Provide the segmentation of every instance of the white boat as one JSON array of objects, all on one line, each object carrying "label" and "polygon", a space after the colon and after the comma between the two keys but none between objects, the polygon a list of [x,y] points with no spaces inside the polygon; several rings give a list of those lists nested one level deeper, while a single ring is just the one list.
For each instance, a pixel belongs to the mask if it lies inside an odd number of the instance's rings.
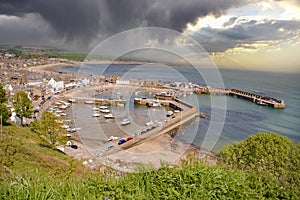
[{"label": "white boat", "polygon": [[108,141],[112,141],[120,139],[118,138],[120,137],[111,136],[108,138]]},{"label": "white boat", "polygon": [[267,103],[266,103],[261,100],[257,100],[256,103],[257,104],[263,106],[267,106]]},{"label": "white boat", "polygon": [[124,119],[121,123],[122,127],[123,126],[130,124],[132,121],[129,119]]},{"label": "white boat", "polygon": [[124,107],[126,105],[123,103],[117,103],[117,106]]},{"label": "white boat", "polygon": [[61,128],[67,129],[71,127],[68,125],[63,125],[62,124]]},{"label": "white boat", "polygon": [[108,114],[103,116],[106,118],[115,118],[115,115],[111,114]]},{"label": "white boat", "polygon": [[109,107],[105,106],[101,106],[98,108],[103,109],[107,109]]},{"label": "white boat", "polygon": [[109,113],[111,111],[108,109],[101,109],[100,112],[105,113]]},{"label": "white boat", "polygon": [[149,126],[154,125],[153,121],[148,121],[150,122],[146,122],[146,126]]},{"label": "white boat", "polygon": [[93,107],[92,110],[95,111],[99,111],[99,108],[97,107]]},{"label": "white boat", "polygon": [[88,100],[83,102],[86,104],[93,104],[95,102],[91,100]]},{"label": "white boat", "polygon": [[99,113],[93,113],[93,115],[91,116],[96,117],[100,117],[102,115]]},{"label": "white boat", "polygon": [[152,105],[152,107],[160,107],[161,105],[162,104],[158,101],[155,101]]},{"label": "white boat", "polygon": [[174,114],[173,111],[168,111],[167,113],[167,117],[169,117],[173,115]]}]

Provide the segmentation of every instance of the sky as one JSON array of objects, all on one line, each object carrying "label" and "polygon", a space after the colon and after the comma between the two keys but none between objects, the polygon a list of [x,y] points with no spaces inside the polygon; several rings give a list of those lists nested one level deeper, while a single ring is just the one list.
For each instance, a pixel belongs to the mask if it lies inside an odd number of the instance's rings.
[{"label": "sky", "polygon": [[0,44],[9,45],[29,45],[54,47],[79,52],[89,52],[102,41],[120,32],[139,27],[160,27],[170,29],[192,38],[204,47],[216,64],[221,67],[241,69],[275,71],[300,72],[300,54],[300,0],[183,0],[53,0],[49,1],[41,0],[0,0]]}]

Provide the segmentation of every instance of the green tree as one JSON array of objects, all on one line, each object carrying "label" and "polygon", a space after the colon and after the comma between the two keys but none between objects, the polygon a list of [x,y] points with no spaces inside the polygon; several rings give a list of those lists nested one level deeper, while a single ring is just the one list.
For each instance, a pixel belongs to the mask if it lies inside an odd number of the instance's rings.
[{"label": "green tree", "polygon": [[251,170],[270,173],[276,177],[286,177],[286,176],[291,165],[291,153],[294,147],[293,141],[284,136],[278,134],[272,133],[264,134],[266,133],[256,133],[258,134],[251,135],[244,141],[234,143],[230,145],[226,145],[220,152],[220,162],[229,167],[234,168],[245,170]]},{"label": "green tree", "polygon": [[32,130],[37,133],[38,133],[42,140],[43,140],[48,143],[53,147],[54,147],[57,142],[61,140],[62,137],[65,130],[61,128],[61,124],[59,123],[58,122],[58,117],[52,113],[51,112],[45,111],[45,113],[44,111],[40,120],[34,122],[31,126],[31,130]]},{"label": "green tree", "polygon": [[6,92],[6,91],[3,87],[1,83],[0,85],[0,102],[1,104],[7,101]]},{"label": "green tree", "polygon": [[6,123],[9,118],[9,111],[6,106],[2,103],[0,105],[0,119],[1,127],[3,124],[7,124]]},{"label": "green tree", "polygon": [[13,97],[13,104],[16,114],[20,116],[21,118],[25,117],[27,118],[32,117],[33,108],[31,100],[29,99],[27,93],[23,91],[18,91]]}]

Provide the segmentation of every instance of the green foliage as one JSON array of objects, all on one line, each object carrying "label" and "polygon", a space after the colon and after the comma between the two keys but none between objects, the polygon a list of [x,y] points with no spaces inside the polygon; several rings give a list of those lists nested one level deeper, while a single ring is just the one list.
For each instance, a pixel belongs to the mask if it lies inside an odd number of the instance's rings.
[{"label": "green foliage", "polygon": [[70,60],[82,61],[86,58],[87,54],[75,53],[62,53],[64,54],[59,54],[58,57],[61,58],[67,59]]},{"label": "green foliage", "polygon": [[[90,174],[91,172],[84,169],[79,161],[70,159],[69,157],[57,150],[53,149],[41,144],[40,138],[37,134],[32,132],[29,128],[19,126],[15,124],[3,127],[3,132],[0,136],[0,190],[2,190],[1,185],[1,181],[8,181],[9,178],[26,177],[34,179],[45,176],[48,177],[55,178],[58,182],[63,181],[67,178],[65,174],[70,174],[69,176],[77,179],[77,177],[84,178],[86,174]],[[0,200],[4,197],[0,195]]]},{"label": "green foliage", "polygon": [[6,91],[3,87],[1,83],[0,85],[0,102],[1,104],[7,101],[6,92]]},{"label": "green foliage", "polygon": [[13,97],[13,105],[15,109],[15,111],[22,119],[22,117],[26,117],[28,118],[32,116],[33,108],[31,100],[29,99],[27,93],[23,91],[18,91]]},{"label": "green foliage", "polygon": [[103,199],[109,197],[113,199],[202,199],[295,199],[298,197],[291,191],[281,187],[278,183],[267,176],[263,176],[253,173],[248,173],[225,169],[217,166],[213,167],[200,163],[196,162],[177,168],[163,168],[157,171],[141,173],[126,174],[118,179],[103,179],[103,174],[94,175],[78,182],[70,180],[66,183],[45,177],[41,177],[33,180],[29,178],[24,179],[20,178],[16,178],[0,183],[0,196],[10,199]]},{"label": "green foliage", "polygon": [[294,145],[293,141],[284,136],[278,134],[272,133],[267,134],[263,133],[258,133],[248,137],[248,139],[244,141],[234,143],[230,145],[226,145],[220,152],[220,162],[226,166],[233,169],[238,169],[257,172],[262,173],[266,173],[271,175],[279,180],[284,184],[292,184],[289,186],[297,186],[299,191],[300,175],[300,144]]},{"label": "green foliage", "polygon": [[[255,171],[245,171],[225,168],[221,166],[209,166],[203,163],[196,161],[184,162],[182,166],[170,168],[166,165],[157,171],[148,171],[148,167],[140,173],[123,174],[117,172],[108,174],[109,169],[98,173],[87,170],[78,161],[71,159],[55,150],[39,145],[40,139],[36,134],[31,132],[28,128],[24,128],[13,125],[4,128],[4,134],[1,138],[0,147],[0,199],[104,199],[108,197],[112,199],[207,199],[299,199],[299,188],[284,186],[276,179],[268,174]],[[297,159],[299,156],[300,147],[298,143],[292,150],[291,157],[297,160],[289,167],[293,166],[295,170],[299,170],[299,163]]]},{"label": "green foliage", "polygon": [[6,106],[2,103],[0,105],[0,121],[1,125],[6,124],[7,120],[9,119],[9,115],[10,115],[9,111]]},{"label": "green foliage", "polygon": [[59,140],[60,136],[66,131],[60,127],[62,126],[56,121],[58,121],[58,117],[53,114],[53,113],[46,111],[45,112],[44,111],[40,120],[34,122],[31,126],[31,130],[32,130],[37,133],[38,133],[41,138],[42,139],[48,143],[53,147],[54,147]]}]

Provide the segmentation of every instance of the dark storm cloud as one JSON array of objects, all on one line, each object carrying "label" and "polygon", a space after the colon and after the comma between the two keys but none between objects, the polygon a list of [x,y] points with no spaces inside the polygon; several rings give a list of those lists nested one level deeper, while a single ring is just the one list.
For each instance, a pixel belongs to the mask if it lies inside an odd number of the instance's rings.
[{"label": "dark storm cloud", "polygon": [[[93,39],[100,35],[104,38],[121,31],[133,28],[147,26],[155,26],[168,28],[181,31],[185,28],[187,23],[193,23],[199,17],[210,14],[218,16],[225,12],[229,8],[241,5],[251,0],[226,0],[222,1],[216,0],[149,0],[145,1],[141,0],[52,0],[0,0],[0,15],[17,16],[23,18],[27,14],[32,13],[38,15],[55,30],[56,37],[63,38],[70,43],[75,41],[81,45],[88,45]],[[40,28],[43,29],[42,25]]]},{"label": "dark storm cloud", "polygon": [[235,26],[225,27],[230,25],[239,20],[231,19],[224,24],[225,28],[219,29],[215,29],[210,27],[206,27],[201,29],[196,33],[192,37],[196,40],[208,51],[215,51],[222,52],[227,50],[227,49],[247,43],[254,43],[260,41],[274,41],[274,42],[291,38],[299,34],[300,30],[300,21],[282,20],[269,20],[259,21],[253,20],[246,22],[237,23]]}]

